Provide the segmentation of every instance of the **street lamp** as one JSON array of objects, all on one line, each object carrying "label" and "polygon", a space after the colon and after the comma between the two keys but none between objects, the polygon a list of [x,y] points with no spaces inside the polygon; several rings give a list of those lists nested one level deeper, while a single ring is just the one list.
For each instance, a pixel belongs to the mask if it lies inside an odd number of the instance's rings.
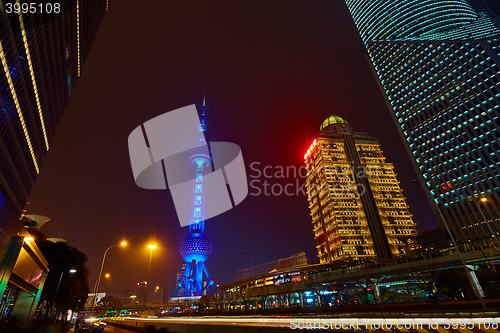
[{"label": "street lamp", "polygon": [[[458,246],[457,245],[454,237],[450,230],[438,204],[433,200],[440,215],[446,228],[451,240],[459,255],[462,264],[466,272],[466,276],[468,277],[469,282],[470,282],[476,296],[480,301],[484,310],[486,307],[482,297],[475,283],[474,278],[471,274],[466,264]],[[432,195],[428,189],[420,184],[417,180],[412,180],[412,183],[417,185],[421,187],[428,192],[432,199]]]},{"label": "street lamp", "polygon": [[485,203],[486,201],[487,203],[488,199],[484,197],[477,201],[477,205],[479,209],[481,215],[484,220],[486,225],[488,228],[488,229],[495,240],[498,246],[500,247],[500,243],[496,236],[496,235],[486,217],[481,207],[481,202]]},{"label": "street lamp", "polygon": [[119,244],[115,244],[108,247],[104,253],[102,261],[101,266],[100,272],[97,280],[96,281],[94,288],[94,295],[92,303],[91,312],[90,310],[90,315],[91,317],[95,306],[97,295],[98,290],[102,273],[103,268],[107,252],[112,248],[118,246],[126,246],[127,244],[127,242],[123,241]]},{"label": "street lamp", "polygon": [[155,292],[161,291],[160,292],[160,298],[159,303],[162,303],[163,299],[163,289],[158,286],[156,286]]},{"label": "street lamp", "polygon": [[147,303],[146,302],[148,285],[149,284],[149,280],[151,265],[153,250],[156,249],[157,246],[153,244],[151,244],[147,247],[150,249],[150,255],[148,271],[145,288],[145,292],[143,304]]},{"label": "street lamp", "polygon": [[[256,286],[256,282],[254,276],[254,269],[253,260],[251,256],[243,252],[241,252],[241,254],[246,256],[250,258],[252,267],[252,279],[254,283],[254,290],[253,294],[254,298],[255,299],[256,290],[255,291]],[[256,316],[257,313],[257,301],[255,300],[254,307],[254,312]]]},{"label": "street lamp", "polygon": [[[60,279],[59,279],[55,294],[54,295],[52,305],[52,307],[55,303],[60,286],[62,280],[63,274],[64,276],[65,271],[63,270],[60,275]],[[76,269],[71,269],[70,268],[69,273],[75,273],[76,271]],[[56,317],[55,319],[57,319]]]}]

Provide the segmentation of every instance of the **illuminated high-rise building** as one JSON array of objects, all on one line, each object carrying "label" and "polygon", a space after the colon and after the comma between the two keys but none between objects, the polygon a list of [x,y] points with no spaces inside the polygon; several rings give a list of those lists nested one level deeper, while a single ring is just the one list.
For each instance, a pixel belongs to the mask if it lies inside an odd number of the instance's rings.
[{"label": "illuminated high-rise building", "polygon": [[204,194],[206,184],[204,181],[204,168],[211,167],[212,159],[209,146],[205,140],[204,133],[206,132],[205,115],[205,98],[203,99],[199,145],[190,152],[190,161],[193,167],[195,182],[193,189],[192,204],[189,227],[189,235],[181,242],[180,252],[186,264],[174,295],[176,297],[181,296],[181,292],[188,297],[201,297],[210,286],[215,294],[214,282],[210,276],[205,264],[212,251],[212,244],[209,238],[205,236],[205,202],[206,198]]},{"label": "illuminated high-rise building", "polygon": [[486,12],[492,19],[497,25],[499,28],[500,26],[500,1],[496,0],[484,0],[480,10]]},{"label": "illuminated high-rise building", "polygon": [[[178,288],[180,283],[183,275],[187,265],[186,263],[183,263],[180,271],[177,272],[176,277],[176,282],[175,284]],[[184,291],[181,284],[180,288],[178,290],[176,287],[176,296],[184,296]]]},{"label": "illuminated high-rise building", "polygon": [[399,238],[415,234],[415,225],[398,182],[392,163],[387,163],[377,139],[366,133],[353,132],[351,125],[341,117],[332,115],[321,124],[320,131],[304,157],[307,170],[306,188],[320,263],[342,260],[386,259],[403,255],[404,251]]},{"label": "illuminated high-rise building", "polygon": [[80,0],[69,0],[52,2],[37,2],[36,9],[45,13],[16,13],[11,1],[0,3],[0,59],[1,63],[0,80],[0,196],[5,198],[2,215],[15,215],[17,220],[22,212],[52,141],[71,94],[81,73],[92,44],[109,5],[109,0],[84,1]]},{"label": "illuminated high-rise building", "polygon": [[[500,148],[500,30],[490,19],[498,14],[498,1],[485,1],[482,8],[490,12],[475,11],[466,0],[345,0],[365,45],[375,73],[384,92],[393,117],[405,142],[419,176],[420,183],[428,188],[428,197],[437,215],[436,203],[456,237],[463,240],[491,238],[491,233],[481,215],[479,207],[484,211],[488,222],[496,232],[500,232],[500,156],[498,152]],[[479,204],[476,197],[485,197],[489,202]]]},{"label": "illuminated high-rise building", "polygon": [[[0,226],[0,309],[16,317],[21,328],[29,327],[38,304],[48,270],[46,261],[20,220],[31,191],[76,83],[81,74],[86,59],[109,4],[109,0],[66,0],[62,1],[0,1]],[[1,316],[0,322],[7,317]],[[30,13],[25,11],[28,5]],[[26,273],[28,266],[31,273]]]}]

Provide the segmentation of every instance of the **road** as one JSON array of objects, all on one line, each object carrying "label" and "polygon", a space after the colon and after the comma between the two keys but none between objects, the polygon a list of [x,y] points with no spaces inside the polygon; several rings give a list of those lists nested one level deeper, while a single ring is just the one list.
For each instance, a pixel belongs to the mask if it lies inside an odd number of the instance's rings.
[{"label": "road", "polygon": [[107,325],[104,330],[104,333],[138,333],[130,330],[129,330],[117,327],[111,325]]},{"label": "road", "polygon": [[[317,331],[356,332],[362,333],[366,332],[421,333],[499,333],[499,318],[459,318],[455,319],[441,318],[437,319],[413,318],[386,319],[379,318],[361,319],[335,319],[264,317],[207,317],[142,319],[136,318],[119,318],[116,323],[142,327],[152,325],[158,328],[167,327],[171,330],[181,332],[248,332],[259,331],[264,332],[305,331],[313,330]],[[126,330],[114,330],[109,324],[104,333],[130,333]]]}]

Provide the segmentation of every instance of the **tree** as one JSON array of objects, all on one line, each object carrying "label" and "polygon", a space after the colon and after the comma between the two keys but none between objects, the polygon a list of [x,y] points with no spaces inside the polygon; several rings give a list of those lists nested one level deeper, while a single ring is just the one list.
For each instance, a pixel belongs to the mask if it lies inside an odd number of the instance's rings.
[{"label": "tree", "polygon": [[308,283],[308,287],[314,291],[316,295],[317,303],[322,309],[326,306],[323,296],[325,295],[327,291],[331,291],[331,286],[327,283],[324,282],[326,278],[321,274],[325,274],[315,271],[308,273],[307,277]]},{"label": "tree", "polygon": [[260,301],[263,309],[267,309],[268,308],[267,304],[267,300],[270,295],[271,291],[270,290],[270,286],[266,285],[263,286],[256,289],[256,295]]},{"label": "tree", "polygon": [[[428,259],[426,259],[417,261],[417,264],[412,266],[407,260],[406,264],[410,275],[414,277],[416,281],[420,284],[421,288],[427,292],[427,299],[431,301],[432,303],[436,304],[440,303],[439,292],[436,285],[436,281],[441,273],[442,271],[443,262],[439,258],[437,254],[433,258],[431,254]],[[417,297],[420,301],[420,296],[417,289]]]},{"label": "tree", "polygon": [[[248,312],[249,300],[249,285],[247,282],[244,289],[240,287],[238,289],[239,292],[238,295],[243,301],[245,305],[245,312]],[[241,311],[241,306],[240,309]]]},{"label": "tree", "polygon": [[285,275],[276,276],[274,280],[275,283],[274,286],[280,301],[282,307],[293,307],[292,300],[292,294],[296,294],[291,292],[297,289],[296,282],[295,283],[290,274],[283,274]]},{"label": "tree", "polygon": [[97,304],[99,305],[97,306],[116,307],[121,306],[122,304],[121,300],[116,297],[109,295],[111,296],[106,296],[100,299],[100,300]]},{"label": "tree", "polygon": [[198,306],[198,313],[200,314],[204,312],[210,304],[210,300],[209,299],[206,295],[202,295],[200,299],[199,298],[197,302]]},{"label": "tree", "polygon": [[[54,243],[46,240],[46,237],[39,231],[29,230],[34,238],[37,245],[49,264],[49,270],[41,296],[40,305],[45,301],[47,305],[46,309],[50,311],[55,307],[57,309],[56,313],[56,317],[70,309],[74,310],[84,306],[86,300],[89,292],[88,282],[90,271],[86,265],[87,260],[87,256],[76,248],[68,245],[64,242]],[[70,270],[75,270],[76,272],[70,274]]]}]

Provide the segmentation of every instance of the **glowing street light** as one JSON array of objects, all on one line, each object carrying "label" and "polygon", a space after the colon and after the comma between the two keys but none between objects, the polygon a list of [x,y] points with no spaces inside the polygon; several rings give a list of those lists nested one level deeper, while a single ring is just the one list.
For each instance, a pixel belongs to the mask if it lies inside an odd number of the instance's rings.
[{"label": "glowing street light", "polygon": [[[55,294],[52,302],[52,306],[54,306],[57,296],[58,292],[60,287],[61,281],[65,272],[64,270],[63,270],[60,275],[60,279],[59,279]],[[69,273],[74,273],[78,271],[75,269],[71,269],[70,268]]]},{"label": "glowing street light", "polygon": [[147,303],[146,302],[148,285],[150,273],[153,250],[156,249],[157,246],[153,244],[151,244],[147,247],[150,249],[150,255],[148,271],[147,277],[145,285],[145,292],[143,304]]},{"label": "glowing street light", "polygon": [[158,303],[162,303],[163,299],[163,289],[159,289],[161,288],[158,286],[156,286],[155,293],[159,291],[160,293],[160,302]]},{"label": "glowing street light", "polygon": [[481,215],[484,220],[486,225],[492,236],[495,240],[498,246],[500,247],[500,243],[496,236],[496,235],[486,217],[483,211],[481,206],[481,202],[484,203],[485,203],[489,200],[485,197],[483,197],[477,201],[477,205],[479,209]]},{"label": "glowing street light", "polygon": [[94,296],[90,313],[90,316],[92,316],[92,313],[95,306],[95,302],[97,297],[97,294],[99,286],[103,268],[107,252],[112,248],[116,246],[126,246],[127,244],[127,242],[123,241],[119,244],[115,244],[108,247],[104,253],[101,266],[100,272],[98,278],[94,287]]},{"label": "glowing street light", "polygon": [[110,274],[108,273],[104,275],[106,276],[104,277],[109,278],[110,276]]}]

